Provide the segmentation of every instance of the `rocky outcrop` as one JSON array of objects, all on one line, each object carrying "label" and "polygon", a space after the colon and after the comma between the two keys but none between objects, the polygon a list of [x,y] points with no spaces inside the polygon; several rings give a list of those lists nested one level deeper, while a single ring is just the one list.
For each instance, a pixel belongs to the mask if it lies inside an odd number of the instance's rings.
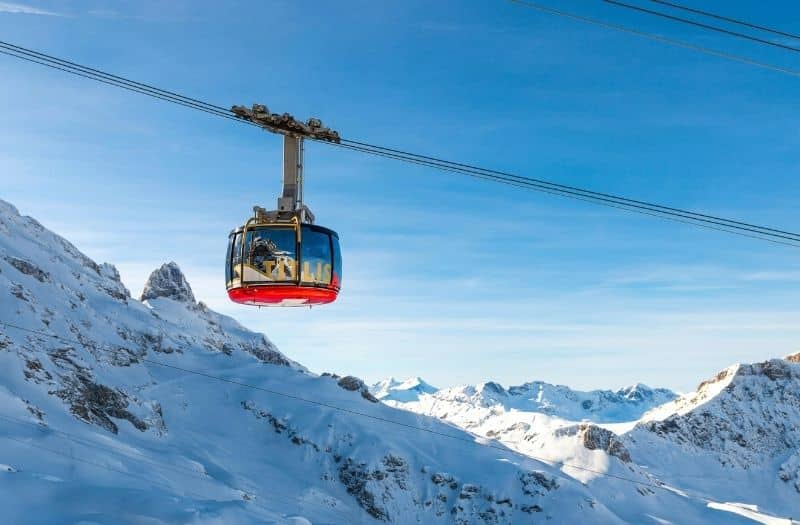
[{"label": "rocky outcrop", "polygon": [[379,400],[372,395],[364,381],[357,377],[353,376],[346,376],[340,378],[337,383],[341,388],[350,391],[355,391],[360,392],[361,396],[373,403],[377,403]]},{"label": "rocky outcrop", "polygon": [[18,271],[23,274],[28,275],[32,277],[41,283],[49,282],[50,278],[49,274],[30,261],[20,258],[6,255],[2,258]]},{"label": "rocky outcrop", "polygon": [[190,286],[184,275],[176,263],[170,261],[152,272],[147,281],[140,297],[141,301],[151,300],[159,298],[166,298],[181,302],[192,303],[196,302],[194,295]]},{"label": "rocky outcrop", "polygon": [[77,417],[89,423],[96,424],[114,434],[118,434],[118,426],[114,420],[128,420],[138,431],[143,431],[148,428],[147,424],[128,410],[129,405],[128,396],[120,391],[95,382],[81,374],[65,382],[65,388],[54,393],[69,403],[71,412]]},{"label": "rocky outcrop", "polygon": [[593,425],[581,425],[580,430],[584,447],[590,450],[602,450],[610,455],[618,458],[628,464],[631,460],[630,454],[618,436],[609,430]]},{"label": "rocky outcrop", "polygon": [[591,450],[600,450],[627,463],[631,462],[631,457],[629,452],[620,438],[614,433],[608,430],[592,424],[578,424],[557,429],[553,435],[557,437],[577,437],[584,448]]},{"label": "rocky outcrop", "polygon": [[685,450],[695,453],[709,453],[724,465],[735,466],[746,469],[763,465],[770,459],[800,447],[800,365],[794,359],[794,355],[786,359],[774,359],[760,363],[732,366],[700,384],[697,391],[681,398],[662,408],[666,416],[641,423],[631,437],[635,440],[644,431],[676,444]]}]

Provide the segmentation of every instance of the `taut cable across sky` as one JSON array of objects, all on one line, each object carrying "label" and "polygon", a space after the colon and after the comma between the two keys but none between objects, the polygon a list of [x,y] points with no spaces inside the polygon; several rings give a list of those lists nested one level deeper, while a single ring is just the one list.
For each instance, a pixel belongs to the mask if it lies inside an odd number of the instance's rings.
[{"label": "taut cable across sky", "polygon": [[[583,201],[623,210],[779,244],[800,247],[800,233],[755,224],[712,215],[581,188],[540,179],[525,177],[505,172],[396,149],[379,146],[360,141],[337,137],[337,141],[323,140],[311,135],[310,140],[361,152],[503,184]],[[275,132],[272,128],[241,116],[230,109],[103,71],[0,40],[0,53],[18,58],[110,85],[217,116]],[[518,3],[539,9],[539,6],[518,0],[512,0]]]}]

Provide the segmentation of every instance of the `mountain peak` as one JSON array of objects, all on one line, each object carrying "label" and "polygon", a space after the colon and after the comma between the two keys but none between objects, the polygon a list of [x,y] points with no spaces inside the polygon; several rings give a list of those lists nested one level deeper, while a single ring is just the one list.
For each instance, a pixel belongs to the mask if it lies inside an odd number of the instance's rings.
[{"label": "mountain peak", "polygon": [[398,381],[394,377],[390,377],[373,385],[370,390],[374,396],[383,401],[391,401],[408,402],[417,400],[421,394],[432,394],[439,390],[419,377],[412,377],[402,381]]},{"label": "mountain peak", "polygon": [[432,391],[437,389],[431,385],[418,376],[415,377],[407,378],[407,379],[394,385],[395,386],[400,389],[414,389],[422,391]]},{"label": "mountain peak", "polygon": [[152,272],[145,285],[140,299],[141,301],[150,300],[162,297],[172,299],[176,301],[188,303],[195,303],[196,301],[190,286],[183,273],[175,262],[170,262],[164,264],[160,267]]},{"label": "mountain peak", "polygon": [[501,384],[493,381],[489,381],[483,383],[478,386],[478,390],[484,393],[496,394],[497,395],[505,396],[508,394]]}]

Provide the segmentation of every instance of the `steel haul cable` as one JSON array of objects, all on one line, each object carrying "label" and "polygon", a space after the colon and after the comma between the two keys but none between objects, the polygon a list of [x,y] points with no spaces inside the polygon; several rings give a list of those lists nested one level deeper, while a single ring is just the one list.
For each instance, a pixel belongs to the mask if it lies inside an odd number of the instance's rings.
[{"label": "steel haul cable", "polygon": [[755,24],[742,20],[713,13],[671,2],[664,0],[650,0],[651,2],[671,7],[677,9],[708,17],[758,30],[771,33],[776,35],[800,40],[800,35],[790,33]]},{"label": "steel haul cable", "polygon": [[511,180],[500,179],[478,173],[463,171],[453,168],[428,164],[420,161],[407,159],[387,153],[351,147],[345,144],[339,144],[340,147],[374,155],[422,165],[448,172],[452,172],[507,185],[582,201],[622,210],[708,229],[796,248],[800,248],[800,244],[765,237],[701,223],[664,214],[632,208],[605,202],[600,202],[574,194],[567,194]]},{"label": "steel haul cable", "polygon": [[[343,138],[340,144],[321,141],[326,144],[344,147],[352,150],[402,161],[504,184],[575,199],[642,214],[689,224],[715,230],[797,247],[800,242],[800,234],[720,217],[647,202],[538,179],[516,175],[466,164]],[[221,106],[208,103],[170,91],[115,75],[6,42],[0,41],[0,52],[15,57],[117,87],[231,120],[261,128],[258,124],[240,118]]]},{"label": "steel haul cable", "polygon": [[800,48],[786,44],[781,43],[768,40],[704,23],[679,17],[658,11],[622,2],[618,0],[603,0],[603,2],[616,6],[655,16],[720,33],[755,42],[795,52],[800,52]]},{"label": "steel haul cable", "polygon": [[[631,211],[638,209],[649,210],[653,215],[663,218],[667,215],[677,216],[688,220],[708,223],[800,242],[800,234],[724,218],[706,214],[679,209],[613,195],[516,175],[512,174],[410,153],[392,149],[368,145],[354,141],[343,139],[341,144],[334,145],[366,153],[405,161],[454,172],[518,186],[563,196],[573,196],[585,201],[603,205],[614,204],[616,208]],[[688,224],[701,225],[694,222]],[[719,230],[733,233],[729,230]]]},{"label": "steel haul cable", "polygon": [[513,3],[542,12],[571,19],[604,28],[637,36],[662,43],[695,51],[708,55],[786,74],[791,76],[800,77],[800,70],[781,66],[761,61],[751,58],[702,46],[685,41],[666,37],[626,26],[615,24],[553,8],[527,0],[508,0]]}]

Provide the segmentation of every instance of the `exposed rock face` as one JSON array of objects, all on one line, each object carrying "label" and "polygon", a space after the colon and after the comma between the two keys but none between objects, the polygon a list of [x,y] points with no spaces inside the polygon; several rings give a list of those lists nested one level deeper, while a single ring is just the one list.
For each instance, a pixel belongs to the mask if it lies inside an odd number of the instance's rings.
[{"label": "exposed rock face", "polygon": [[614,433],[606,429],[601,428],[594,425],[582,425],[581,430],[583,438],[583,443],[586,448],[590,450],[602,450],[606,452],[610,455],[618,458],[628,464],[631,460],[630,454],[624,445]]},{"label": "exposed rock face", "polygon": [[31,262],[21,258],[10,256],[4,256],[3,258],[18,271],[24,274],[29,275],[41,283],[49,282],[50,278],[49,274]]},{"label": "exposed rock face", "polygon": [[94,382],[88,377],[81,375],[75,379],[67,382],[68,388],[56,393],[70,403],[71,412],[84,421],[96,424],[115,434],[118,434],[118,426],[112,419],[121,419],[129,421],[138,431],[144,431],[149,427],[146,423],[137,417],[128,410],[129,403],[126,395],[118,390]]},{"label": "exposed rock face", "polygon": [[685,450],[696,454],[709,453],[724,465],[747,469],[763,465],[769,460],[800,448],[800,365],[790,356],[786,359],[774,359],[760,363],[736,365],[721,372],[711,379],[700,384],[697,391],[659,409],[666,415],[639,424],[632,435],[633,439],[647,438],[640,433],[644,431],[676,444]]},{"label": "exposed rock face", "polygon": [[140,300],[143,301],[159,298],[166,298],[181,302],[192,303],[196,302],[194,295],[188,282],[177,264],[173,262],[168,262],[152,272],[145,285]]},{"label": "exposed rock face", "polygon": [[589,450],[602,450],[611,456],[615,457],[628,464],[631,460],[630,454],[623,442],[616,434],[608,430],[592,424],[578,424],[557,429],[554,433],[554,437],[577,437],[583,447]]},{"label": "exposed rock face", "polygon": [[362,397],[374,403],[378,403],[378,399],[373,396],[370,392],[364,381],[357,377],[353,376],[346,376],[339,379],[337,384],[343,389],[351,391],[357,391],[361,393]]}]

